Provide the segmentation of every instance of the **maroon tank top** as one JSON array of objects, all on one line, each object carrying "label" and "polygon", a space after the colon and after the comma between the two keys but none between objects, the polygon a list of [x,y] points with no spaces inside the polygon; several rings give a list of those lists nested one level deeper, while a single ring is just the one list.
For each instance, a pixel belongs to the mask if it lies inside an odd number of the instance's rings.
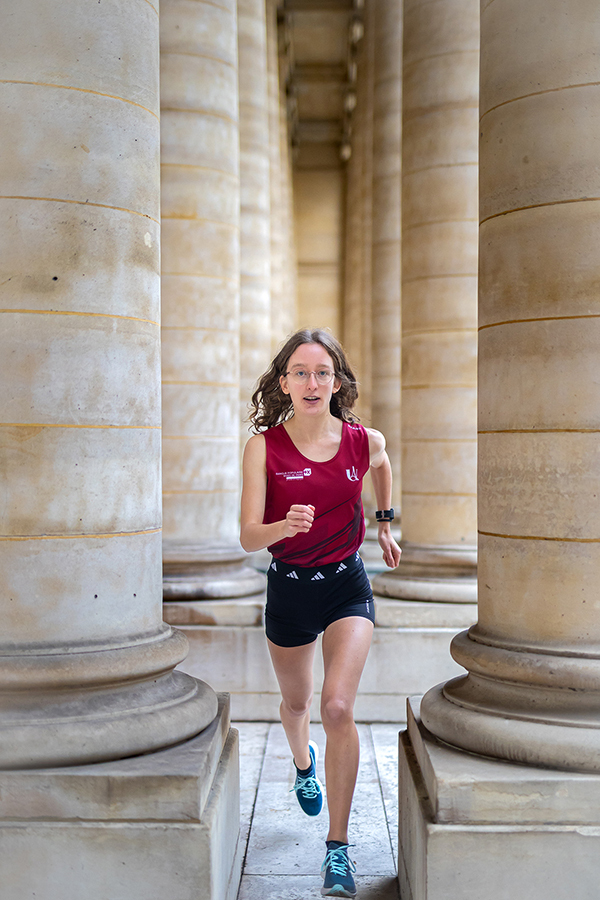
[{"label": "maroon tank top", "polygon": [[310,532],[297,534],[268,547],[273,556],[286,562],[308,567],[340,561],[358,550],[364,538],[365,526],[361,496],[363,478],[370,465],[368,435],[362,425],[343,422],[340,446],[335,456],[326,462],[316,462],[303,456],[296,447],[282,424],[265,431],[266,452],[267,488],[263,523],[267,524],[284,519],[292,504],[314,505],[315,517]]}]

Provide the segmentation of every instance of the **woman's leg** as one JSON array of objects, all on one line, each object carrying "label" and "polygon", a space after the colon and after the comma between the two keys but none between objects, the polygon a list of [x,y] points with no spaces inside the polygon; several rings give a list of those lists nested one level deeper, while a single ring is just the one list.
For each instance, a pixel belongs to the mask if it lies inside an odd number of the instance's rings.
[{"label": "woman's leg", "polygon": [[297,768],[302,770],[310,767],[311,761],[308,748],[310,715],[310,706],[313,694],[313,664],[316,645],[316,641],[297,647],[282,647],[267,639],[267,643],[282,696],[280,708],[281,719]]},{"label": "woman's leg", "polygon": [[359,763],[359,739],[353,716],[355,698],[373,634],[373,625],[370,620],[360,617],[347,617],[331,623],[325,631],[323,638],[324,678],[321,705],[322,722],[327,736],[325,765],[327,796],[330,823],[328,839],[348,843],[348,823]]}]

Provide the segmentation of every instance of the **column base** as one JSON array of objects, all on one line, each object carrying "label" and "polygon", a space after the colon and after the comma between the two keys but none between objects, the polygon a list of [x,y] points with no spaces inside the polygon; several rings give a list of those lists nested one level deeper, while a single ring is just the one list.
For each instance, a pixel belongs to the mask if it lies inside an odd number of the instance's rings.
[{"label": "column base", "polygon": [[238,546],[206,542],[199,543],[163,541],[163,597],[166,602],[179,601],[244,597],[263,593],[265,589],[265,576],[247,564],[249,556]]},{"label": "column base", "polygon": [[600,877],[600,776],[535,768],[481,758],[455,750],[436,740],[419,721],[419,703],[412,699],[408,705],[408,730],[400,735],[399,770],[400,817],[399,830],[399,879],[403,900],[494,900],[525,897],[529,900],[572,900],[573,896],[595,898]]},{"label": "column base", "polygon": [[25,897],[42,897],[46,900],[80,900],[83,892],[87,900],[163,900],[167,897],[182,900],[236,900],[241,871],[241,858],[238,846],[239,818],[239,784],[238,733],[230,729],[228,695],[220,695],[218,715],[202,734],[178,746],[141,757],[96,765],[0,773],[0,879],[3,900],[21,900]]},{"label": "column base", "polygon": [[477,603],[477,551],[475,547],[453,546],[426,546],[402,542],[402,558],[398,569],[377,575],[373,581],[374,594],[398,599],[455,603]]}]

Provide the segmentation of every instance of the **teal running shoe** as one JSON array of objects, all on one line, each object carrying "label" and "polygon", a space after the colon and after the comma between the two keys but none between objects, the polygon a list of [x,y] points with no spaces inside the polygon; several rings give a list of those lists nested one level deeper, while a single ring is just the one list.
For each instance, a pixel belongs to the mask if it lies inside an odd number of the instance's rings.
[{"label": "teal running shoe", "polygon": [[320,893],[324,896],[354,898],[357,892],[353,876],[357,866],[348,858],[348,845],[332,841],[328,843],[328,847],[321,871],[324,878],[324,883]]},{"label": "teal running shoe", "polygon": [[315,816],[319,814],[322,808],[323,802],[323,795],[322,786],[316,774],[316,766],[318,758],[318,747],[315,742],[309,740],[309,752],[311,759],[311,765],[307,773],[302,775],[297,768],[296,780],[293,787],[290,792],[295,791],[299,803],[303,811],[310,816]]}]

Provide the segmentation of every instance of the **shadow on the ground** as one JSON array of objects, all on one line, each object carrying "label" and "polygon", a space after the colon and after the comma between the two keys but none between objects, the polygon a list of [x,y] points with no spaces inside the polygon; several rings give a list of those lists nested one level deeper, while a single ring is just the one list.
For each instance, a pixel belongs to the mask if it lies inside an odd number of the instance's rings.
[{"label": "shadow on the ground", "polygon": [[398,881],[396,877],[380,877],[371,879],[357,879],[357,900],[400,900]]}]

